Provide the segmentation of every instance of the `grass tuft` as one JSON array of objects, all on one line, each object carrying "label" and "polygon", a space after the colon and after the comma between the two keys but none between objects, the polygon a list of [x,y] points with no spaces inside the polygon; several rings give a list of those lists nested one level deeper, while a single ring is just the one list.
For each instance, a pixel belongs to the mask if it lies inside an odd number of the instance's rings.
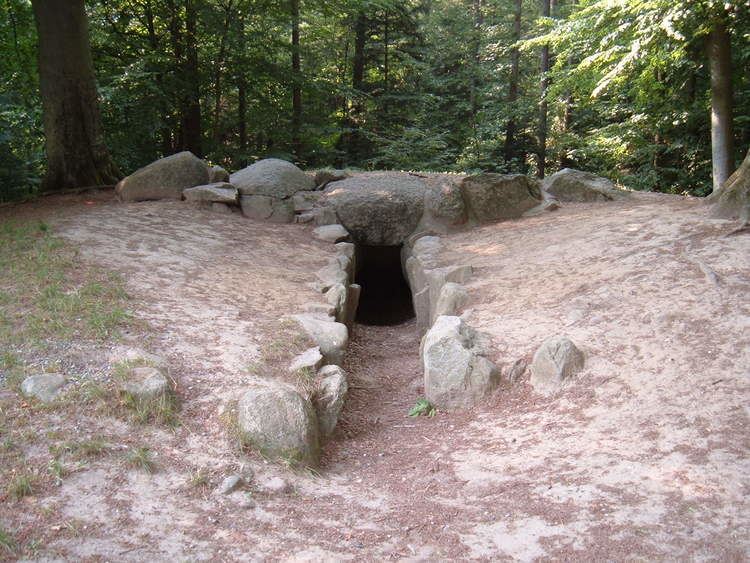
[{"label": "grass tuft", "polygon": [[156,466],[151,451],[148,447],[141,446],[130,449],[126,455],[125,459],[127,466],[136,469],[142,470],[148,473],[154,473]]},{"label": "grass tuft", "polygon": [[145,399],[139,398],[130,393],[122,392],[122,404],[131,414],[136,421],[141,424],[153,423],[173,427],[178,426],[178,406],[176,398],[172,393],[165,393],[152,398]]},{"label": "grass tuft", "polygon": [[14,500],[18,500],[26,496],[29,496],[33,494],[33,476],[26,474],[16,476],[11,482],[8,489],[8,493]]},{"label": "grass tuft", "polygon": [[0,553],[4,553],[7,555],[13,555],[16,551],[17,546],[15,540],[10,532],[0,527]]}]

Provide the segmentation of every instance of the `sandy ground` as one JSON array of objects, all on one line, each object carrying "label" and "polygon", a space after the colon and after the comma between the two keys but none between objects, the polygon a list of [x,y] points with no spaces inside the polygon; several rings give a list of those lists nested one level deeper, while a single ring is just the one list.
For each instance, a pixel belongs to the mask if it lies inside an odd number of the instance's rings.
[{"label": "sandy ground", "polygon": [[[570,205],[542,217],[498,224],[446,237],[445,263],[470,262],[477,272],[470,283],[469,323],[491,334],[494,360],[506,370],[520,357],[528,360],[545,337],[567,333],[587,353],[586,369],[569,386],[547,398],[532,392],[527,373],[516,383],[504,382],[498,392],[473,411],[413,419],[405,415],[420,393],[419,337],[413,321],[393,327],[357,327],[346,362],[352,388],[344,420],[326,450],[319,473],[293,472],[234,449],[218,416],[223,406],[239,396],[251,365],[281,316],[317,298],[306,284],[332,249],[311,240],[309,227],[264,225],[167,202],[118,205],[98,200],[87,206],[74,198],[56,210],[25,208],[20,214],[49,216],[57,233],[80,246],[83,258],[124,274],[137,316],[148,325],[150,338],[140,344],[169,358],[183,399],[182,424],[175,430],[133,428],[124,422],[93,414],[75,422],[77,429],[104,433],[113,444],[147,443],[157,454],[158,471],[151,475],[124,467],[106,455],[66,478],[61,485],[0,509],[2,525],[28,537],[42,533],[37,558],[134,560],[516,559],[747,559],[750,548],[748,397],[750,369],[750,235],[724,236],[731,224],[708,219],[698,201],[644,194],[622,203]],[[195,468],[209,468],[213,486],[243,463],[254,468],[258,480],[280,475],[292,485],[290,492],[268,492],[250,485],[251,508],[243,504],[247,493],[220,497],[186,487]],[[36,425],[61,424],[58,414],[41,412]],[[29,464],[47,462],[38,447],[25,452]]]}]

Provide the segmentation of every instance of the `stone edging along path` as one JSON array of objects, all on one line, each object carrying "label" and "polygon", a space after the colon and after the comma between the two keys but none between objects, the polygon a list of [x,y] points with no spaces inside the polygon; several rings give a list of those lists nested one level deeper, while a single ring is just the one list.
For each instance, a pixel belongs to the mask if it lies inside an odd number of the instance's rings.
[{"label": "stone edging along path", "polygon": [[[538,214],[556,209],[561,201],[605,201],[628,196],[607,180],[584,172],[565,169],[547,178],[543,186],[537,180],[518,174],[482,174],[471,176],[385,172],[352,174],[344,171],[319,171],[314,178],[290,163],[276,159],[265,159],[229,176],[223,169],[211,167],[190,153],[181,153],[154,162],[121,181],[115,189],[119,200],[180,199],[223,213],[240,211],[251,219],[276,223],[315,222],[314,236],[333,245],[333,255],[310,283],[324,298],[289,316],[315,345],[292,360],[289,371],[306,374],[315,384],[309,399],[292,386],[270,381],[248,389],[238,401],[237,422],[244,441],[264,455],[296,464],[316,466],[320,459],[320,444],[330,437],[337,424],[348,392],[347,375],[341,367],[362,290],[356,283],[358,245],[401,247],[401,267],[410,289],[422,342],[420,348],[426,398],[436,407],[449,410],[471,407],[490,393],[500,382],[500,371],[488,358],[488,337],[472,328],[459,314],[469,299],[465,284],[473,273],[470,265],[440,265],[437,258],[443,243],[439,235],[481,224]],[[582,356],[573,343],[557,336],[540,347],[532,365],[534,388],[550,388],[582,368]]]}]

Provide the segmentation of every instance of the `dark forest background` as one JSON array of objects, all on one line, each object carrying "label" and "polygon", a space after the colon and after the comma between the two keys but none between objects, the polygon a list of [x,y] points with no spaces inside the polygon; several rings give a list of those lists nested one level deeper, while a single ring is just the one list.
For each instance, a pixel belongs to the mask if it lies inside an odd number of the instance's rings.
[{"label": "dark forest background", "polygon": [[[105,141],[121,174],[128,173],[164,155],[186,149],[232,171],[269,155],[292,160],[304,167],[516,172],[540,175],[567,166],[593,171],[636,189],[703,195],[711,191],[711,52],[706,43],[717,24],[725,28],[731,66],[734,160],[738,163],[750,144],[750,11],[749,2],[604,0],[372,0],[93,0],[85,3]],[[36,194],[45,173],[44,135],[37,64],[37,35],[31,1],[0,0],[0,202]]]}]

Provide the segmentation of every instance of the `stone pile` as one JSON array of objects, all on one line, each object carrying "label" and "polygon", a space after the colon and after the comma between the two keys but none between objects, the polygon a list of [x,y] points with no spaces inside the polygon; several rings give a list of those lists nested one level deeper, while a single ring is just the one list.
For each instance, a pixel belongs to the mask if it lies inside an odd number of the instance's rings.
[{"label": "stone pile", "polygon": [[[312,175],[281,159],[264,159],[232,174],[184,152],[154,162],[121,181],[115,190],[120,200],[178,199],[226,213],[240,210],[249,219],[277,223],[313,223],[313,236],[335,246],[330,260],[315,273],[311,286],[322,294],[320,300],[289,316],[315,345],[292,360],[289,371],[308,375],[315,388],[305,395],[290,386],[268,382],[249,388],[240,399],[238,422],[244,438],[262,453],[303,465],[315,465],[319,460],[320,444],[334,432],[348,391],[347,376],[341,366],[357,310],[361,288],[353,282],[356,270],[355,244],[369,246],[402,246],[402,269],[411,289],[418,328],[423,336],[420,353],[424,369],[424,388],[427,399],[440,409],[469,408],[497,388],[501,374],[488,357],[488,338],[467,324],[467,315],[461,316],[470,298],[465,285],[473,273],[470,264],[441,264],[438,259],[442,244],[440,235],[476,225],[531,216],[558,209],[560,202],[610,201],[629,195],[604,178],[565,168],[542,182],[524,175],[483,173],[471,176],[386,172],[350,174],[340,170],[320,170]],[[554,390],[583,369],[584,355],[565,336],[545,340],[531,364],[531,384],[542,393]],[[526,361],[514,363],[509,375],[514,381],[525,372]]]}]

